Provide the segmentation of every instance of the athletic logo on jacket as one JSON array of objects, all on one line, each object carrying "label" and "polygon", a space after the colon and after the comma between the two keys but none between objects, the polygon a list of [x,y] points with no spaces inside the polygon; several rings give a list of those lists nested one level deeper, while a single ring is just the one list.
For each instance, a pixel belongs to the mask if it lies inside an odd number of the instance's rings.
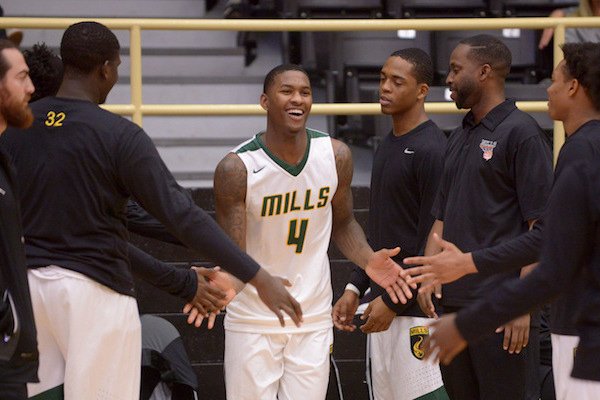
[{"label": "athletic logo on jacket", "polygon": [[489,161],[493,156],[493,151],[497,144],[497,141],[494,141],[483,139],[482,140],[479,147],[483,152],[483,159],[487,161]]},{"label": "athletic logo on jacket", "polygon": [[429,336],[429,330],[427,326],[423,326],[410,327],[410,340],[411,352],[413,356],[420,360],[424,358],[424,352],[422,348],[423,341]]}]

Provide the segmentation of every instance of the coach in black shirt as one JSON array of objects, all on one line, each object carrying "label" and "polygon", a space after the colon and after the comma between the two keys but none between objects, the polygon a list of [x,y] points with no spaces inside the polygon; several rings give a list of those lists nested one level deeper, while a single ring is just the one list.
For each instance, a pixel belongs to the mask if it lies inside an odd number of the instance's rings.
[{"label": "coach in black shirt", "polygon": [[[502,321],[551,299],[561,292],[567,292],[553,308],[553,330],[571,332],[574,319],[580,340],[576,351],[572,376],[576,378],[557,385],[557,398],[562,399],[595,399],[600,397],[600,365],[599,304],[600,287],[598,276],[600,234],[598,228],[600,224],[598,202],[600,185],[598,163],[600,156],[600,45],[588,43],[563,45],[565,60],[558,65],[553,74],[553,83],[548,90],[549,100],[549,112],[552,118],[563,121],[568,138],[559,155],[554,186],[545,221],[541,263],[531,275],[519,282],[508,282],[478,303],[454,316],[444,318],[436,324],[439,330],[432,338],[440,350],[440,359],[447,363],[465,343],[462,338],[472,341],[490,330]],[[565,352],[554,347],[554,351]]]},{"label": "coach in black shirt", "polygon": [[[447,147],[444,171],[433,213],[436,218],[424,255],[433,255],[441,250],[433,239],[433,233],[454,243],[464,252],[492,246],[526,233],[535,220],[540,217],[545,207],[552,180],[551,153],[540,128],[531,117],[517,109],[512,100],[504,100],[504,81],[510,69],[511,55],[507,47],[496,38],[486,35],[479,35],[461,41],[452,53],[447,81],[457,108],[471,108],[461,126],[451,134]],[[526,393],[527,351],[520,352],[529,334],[529,314],[503,326],[504,330],[467,349],[450,365],[442,369],[445,385],[451,398],[463,400],[474,399],[525,399]],[[485,279],[478,275],[469,275],[444,287],[442,303],[445,312],[459,310],[504,280],[518,276],[518,272],[495,275]],[[418,296],[423,310],[433,317],[435,311],[431,302],[431,292],[426,291]]]}]

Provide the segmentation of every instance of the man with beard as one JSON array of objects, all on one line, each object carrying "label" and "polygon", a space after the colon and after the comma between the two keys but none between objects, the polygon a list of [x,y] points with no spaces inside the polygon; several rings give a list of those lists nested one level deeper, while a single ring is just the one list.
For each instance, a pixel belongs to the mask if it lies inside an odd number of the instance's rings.
[{"label": "man with beard", "polygon": [[115,35],[104,25],[93,22],[82,22],[69,26],[61,40],[61,56],[64,66],[64,78],[56,97],[47,97],[31,104],[36,120],[26,133],[13,130],[3,135],[0,141],[18,169],[29,282],[40,351],[39,384],[28,384],[29,395],[64,396],[69,399],[106,398],[138,399],[139,392],[141,342],[140,325],[128,255],[125,207],[128,197],[135,197],[183,243],[223,266],[238,278],[255,286],[266,308],[274,312],[283,325],[283,313],[290,315],[292,321],[299,325],[302,319],[301,308],[282,284],[237,247],[207,214],[196,206],[188,193],[177,184],[160,158],[150,138],[140,127],[123,118],[100,108],[118,78],[119,44]]},{"label": "man with beard", "polygon": [[[447,83],[458,108],[470,109],[463,122],[450,136],[440,188],[433,210],[436,220],[433,224],[425,251],[426,257],[442,251],[436,236],[452,242],[465,252],[490,247],[525,234],[543,212],[552,181],[551,153],[540,128],[530,116],[518,110],[513,101],[504,99],[504,83],[510,69],[511,55],[507,47],[498,39],[488,35],[478,35],[461,41],[451,54]],[[540,388],[533,373],[527,377],[528,349],[524,350],[530,336],[530,317],[528,313],[497,329],[496,334],[470,346],[449,365],[441,368],[446,390],[452,399],[526,399],[526,386]],[[469,275],[445,286],[443,296],[436,286],[436,296],[440,297],[444,312],[455,312],[468,305],[491,288],[520,273],[503,272],[487,277],[481,274]],[[429,316],[435,316],[431,290],[426,290],[418,296],[421,307]],[[539,365],[539,360],[530,360],[532,365]],[[520,274],[528,273],[527,269],[522,269]]]},{"label": "man with beard", "polygon": [[[431,211],[442,172],[446,138],[444,134],[425,113],[424,105],[433,77],[433,67],[430,57],[421,49],[407,48],[395,52],[387,59],[380,72],[380,96],[381,112],[392,117],[393,129],[380,144],[374,157],[370,189],[370,201],[368,227],[369,243],[375,248],[391,246],[398,242],[402,250],[395,258],[398,262],[407,256],[422,254],[433,219]],[[420,309],[415,297],[405,304],[394,304],[389,297],[378,285],[371,283],[371,289],[375,299],[370,302],[362,317],[366,322],[360,329],[369,334],[372,382],[374,398],[378,400],[447,399],[438,365],[423,361],[419,344],[428,334],[426,315]],[[337,328],[346,331],[354,331],[353,318],[359,303],[359,295],[369,287],[369,280],[362,270],[355,268],[344,293],[333,307],[333,321]]]},{"label": "man with beard", "polygon": [[[558,370],[557,399],[600,399],[600,347],[598,330],[599,322],[600,234],[600,210],[598,206],[600,181],[600,43],[572,43],[563,45],[564,59],[553,71],[553,83],[548,89],[548,111],[552,118],[563,122],[567,139],[558,156],[554,185],[546,214],[540,265],[523,280],[506,283],[480,301],[455,315],[450,315],[434,323],[436,327],[430,347],[439,351],[437,356],[446,364],[466,345],[465,339],[472,342],[494,329],[498,324],[564,293],[552,311],[552,325],[575,327],[577,336],[552,333],[554,369]],[[569,370],[566,377],[562,374],[565,369]]]},{"label": "man with beard", "polygon": [[[17,178],[8,156],[0,148],[0,336],[0,398],[8,400],[21,400],[27,398],[26,382],[37,382],[38,354],[34,321],[26,272],[26,265],[18,195],[16,184]],[[33,122],[33,114],[27,105],[34,89],[28,74],[28,68],[21,53],[11,41],[0,39],[0,135],[9,126],[26,129]]]}]

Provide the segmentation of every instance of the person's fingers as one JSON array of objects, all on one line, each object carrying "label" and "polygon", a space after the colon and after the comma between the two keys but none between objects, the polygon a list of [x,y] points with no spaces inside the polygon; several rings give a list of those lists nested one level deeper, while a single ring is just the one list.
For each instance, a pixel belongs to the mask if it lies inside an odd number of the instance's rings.
[{"label": "person's fingers", "polygon": [[[405,280],[401,278],[400,278],[395,282],[398,286],[398,288],[402,294],[406,299],[411,299],[413,296],[411,289]],[[412,288],[416,289],[416,284],[412,285],[415,286]]]},{"label": "person's fingers", "polygon": [[183,308],[182,312],[183,314],[187,314],[189,313],[193,306],[191,303],[186,303]]},{"label": "person's fingers", "polygon": [[196,328],[199,328],[202,324],[203,321],[205,317],[204,316],[199,314],[195,320],[195,324],[194,324]]},{"label": "person's fingers", "polygon": [[369,318],[366,322],[366,323],[361,326],[360,329],[363,333],[370,333],[374,324],[374,322],[372,318]]},{"label": "person's fingers", "polygon": [[523,339],[522,348],[525,348],[529,343],[529,328],[527,328],[523,330]]},{"label": "person's fingers", "polygon": [[196,318],[199,313],[197,309],[195,308],[191,308],[189,311],[188,317],[187,319],[187,323],[191,325],[192,324],[193,324]]},{"label": "person's fingers", "polygon": [[214,326],[216,319],[216,318],[219,313],[220,312],[212,312],[209,316],[207,324],[207,328],[211,330]]},{"label": "person's fingers", "polygon": [[437,299],[441,299],[442,297],[442,285],[440,284],[434,284],[434,294]]},{"label": "person's fingers", "polygon": [[[302,310],[300,305],[292,296],[288,296],[288,300],[289,304],[284,304],[279,308],[282,310],[290,317],[297,327],[301,326],[302,320]],[[285,326],[282,313],[280,312],[277,313],[281,326]]]},{"label": "person's fingers", "polygon": [[362,320],[366,320],[369,316],[372,310],[372,306],[370,302],[367,306],[367,307],[363,313],[360,318]]},{"label": "person's fingers", "polygon": [[506,326],[505,325],[504,330],[503,349],[508,351],[509,347],[512,334],[512,329],[509,327],[511,326]]},{"label": "person's fingers", "polygon": [[386,252],[387,254],[390,258],[396,256],[400,251],[400,247],[396,247],[392,249],[386,249]]},{"label": "person's fingers", "polygon": [[283,285],[287,287],[291,287],[292,285],[292,284],[289,280],[285,278],[281,278]]},{"label": "person's fingers", "polygon": [[[423,265],[428,264],[431,258],[432,257],[420,256],[413,256],[415,257],[410,257],[404,258],[403,263],[407,265]],[[414,268],[409,268],[407,270],[409,274],[414,275],[413,272]]]},{"label": "person's fingers", "polygon": [[[422,275],[423,279],[420,287],[418,292],[421,293],[433,293],[435,286],[439,284],[437,280],[435,279],[433,274],[424,274],[426,275]],[[422,277],[416,277],[418,278],[416,279],[420,278]]]},{"label": "person's fingers", "polygon": [[428,299],[430,299],[430,295],[427,293],[422,293],[424,294],[420,294],[417,298],[417,301],[421,309],[428,317],[432,318],[430,305]]},{"label": "person's fingers", "polygon": [[[386,290],[390,297],[393,303],[397,304],[399,301],[398,297],[392,286],[394,285],[391,286],[386,288]],[[403,304],[405,304],[406,303],[406,299],[405,299]]]}]

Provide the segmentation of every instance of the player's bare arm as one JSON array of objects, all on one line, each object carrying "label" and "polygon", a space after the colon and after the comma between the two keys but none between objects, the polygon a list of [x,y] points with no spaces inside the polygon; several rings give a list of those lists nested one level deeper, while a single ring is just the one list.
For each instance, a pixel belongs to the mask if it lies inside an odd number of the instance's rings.
[{"label": "player's bare arm", "polygon": [[[223,229],[241,248],[245,250],[246,222],[245,202],[247,187],[247,171],[241,159],[233,153],[229,153],[218,165],[215,171],[214,185],[216,220]],[[281,325],[285,326],[282,311],[289,315],[298,327],[302,320],[302,311],[300,305],[289,293],[281,280],[270,275],[265,269],[261,268],[255,276],[249,283],[256,287],[259,297],[277,316]]]},{"label": "player's bare arm", "polygon": [[413,296],[405,280],[408,276],[404,270],[390,258],[399,253],[400,249],[384,249],[374,252],[367,242],[365,234],[353,215],[353,202],[351,188],[353,169],[351,152],[347,145],[335,139],[332,139],[338,177],[338,187],[335,195],[332,200],[333,214],[333,225],[332,236],[340,251],[351,261],[365,270],[372,279],[389,293],[392,301],[406,303],[407,299]]}]

